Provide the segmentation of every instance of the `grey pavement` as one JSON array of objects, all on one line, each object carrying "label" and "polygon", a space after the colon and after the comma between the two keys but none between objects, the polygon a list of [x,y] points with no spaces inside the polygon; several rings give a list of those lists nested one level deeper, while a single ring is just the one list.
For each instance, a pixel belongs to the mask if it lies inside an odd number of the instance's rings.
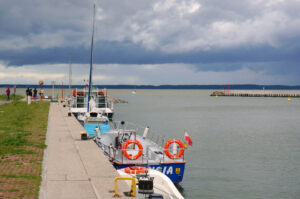
[{"label": "grey pavement", "polygon": [[[39,198],[44,199],[57,199],[61,198],[66,199],[70,198],[74,199],[79,198],[112,198],[113,194],[109,191],[114,189],[113,179],[118,176],[117,172],[106,157],[92,140],[84,141],[80,139],[80,132],[85,130],[74,117],[68,117],[67,114],[68,110],[59,103],[51,103],[50,108],[46,141],[47,147],[44,152],[42,179],[40,190]],[[122,196],[122,198],[126,198],[123,192],[127,192],[131,189],[126,183],[122,181],[118,183],[119,187],[119,192]]]}]

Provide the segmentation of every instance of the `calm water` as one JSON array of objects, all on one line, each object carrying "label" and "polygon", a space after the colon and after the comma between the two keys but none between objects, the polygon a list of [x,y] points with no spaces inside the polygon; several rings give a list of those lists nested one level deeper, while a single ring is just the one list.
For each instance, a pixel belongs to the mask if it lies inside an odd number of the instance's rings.
[{"label": "calm water", "polygon": [[255,199],[261,198],[266,199],[300,198],[300,99],[293,99],[289,103],[287,98],[221,98],[209,97],[210,91],[192,90],[138,90],[134,96],[130,90],[109,90],[110,95],[126,100],[129,104],[120,104],[115,106],[115,119],[131,121],[143,125],[149,125],[151,129],[164,132],[175,137],[182,137],[185,128],[193,139],[193,147],[188,148],[185,157],[187,161],[185,176],[182,185],[184,194],[186,198],[218,199],[220,198]]},{"label": "calm water", "polygon": [[[193,146],[186,151],[185,158],[187,162],[184,179],[182,185],[185,198],[221,199],[293,199],[300,198],[300,99],[293,99],[289,103],[287,98],[259,98],[221,97],[217,98],[209,96],[210,91],[194,90],[138,90],[136,95],[131,94],[131,90],[109,90],[109,95],[128,101],[128,104],[115,104],[115,119],[130,121],[142,125],[149,125],[152,131],[160,131],[172,137],[182,138],[185,128],[193,139]],[[23,94],[24,90],[17,90]]]}]

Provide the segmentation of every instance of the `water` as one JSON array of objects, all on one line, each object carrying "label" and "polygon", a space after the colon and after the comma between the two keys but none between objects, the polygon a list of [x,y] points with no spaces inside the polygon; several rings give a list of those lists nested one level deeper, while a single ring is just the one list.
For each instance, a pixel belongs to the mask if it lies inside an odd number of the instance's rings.
[{"label": "water", "polygon": [[185,198],[226,199],[242,198],[246,199],[261,198],[265,199],[300,198],[300,124],[299,120],[300,110],[300,99],[293,99],[289,103],[287,98],[271,98],[209,97],[211,91],[193,90],[138,90],[134,96],[130,90],[110,90],[108,94],[127,101],[130,103],[115,105],[115,119],[129,121],[144,125],[149,125],[152,131],[160,131],[172,136],[182,138],[185,128],[193,139],[193,146],[188,148],[185,155],[187,162],[184,180],[181,184]]},{"label": "water", "polygon": [[[289,199],[300,198],[300,116],[300,99],[293,99],[289,101],[285,98],[271,98],[209,97],[211,91],[195,90],[137,90],[137,94],[133,95],[130,90],[109,90],[109,95],[128,101],[128,104],[115,104],[115,119],[129,121],[145,126],[150,125],[151,132],[158,131],[173,137],[183,138],[184,129],[188,131],[193,141],[193,146],[188,148],[184,156],[187,161],[184,179],[182,185],[182,192],[186,198],[221,199],[281,199],[285,198]],[[23,94],[26,89],[18,89],[18,93]],[[55,93],[60,94],[61,92],[58,88]],[[51,89],[45,91],[51,94]]]}]

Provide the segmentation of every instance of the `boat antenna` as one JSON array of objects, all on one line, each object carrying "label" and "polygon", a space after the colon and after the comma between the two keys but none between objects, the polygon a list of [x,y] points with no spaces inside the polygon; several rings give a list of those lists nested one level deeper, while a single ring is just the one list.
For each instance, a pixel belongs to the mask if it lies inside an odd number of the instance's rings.
[{"label": "boat antenna", "polygon": [[94,3],[93,12],[93,24],[92,35],[91,48],[91,52],[90,67],[89,82],[88,98],[87,105],[87,112],[89,112],[89,104],[91,91],[92,77],[93,61],[93,46],[94,34],[95,18],[95,5]]}]

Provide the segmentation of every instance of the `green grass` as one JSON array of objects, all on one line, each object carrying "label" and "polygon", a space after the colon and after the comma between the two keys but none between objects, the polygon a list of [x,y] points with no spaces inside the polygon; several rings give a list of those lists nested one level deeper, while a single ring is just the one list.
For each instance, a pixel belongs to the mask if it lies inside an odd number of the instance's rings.
[{"label": "green grass", "polygon": [[33,179],[38,179],[38,176],[30,175],[7,175],[3,174],[2,176],[1,174],[1,177],[10,178],[18,178]]},{"label": "green grass", "polygon": [[[3,184],[3,178],[15,179],[20,178],[24,180],[26,184],[30,184],[34,191],[30,192],[30,194],[38,199],[39,187],[42,179],[41,176],[42,159],[43,155],[41,152],[46,148],[45,141],[47,128],[49,107],[50,103],[48,102],[34,102],[29,105],[25,102],[19,101],[12,101],[12,103],[8,103],[0,106],[1,113],[0,114],[0,164],[6,164],[15,167],[22,168],[23,173],[17,174],[9,173],[10,170],[0,170],[0,180]],[[38,168],[39,174],[37,175],[30,173],[26,173],[27,168]],[[26,193],[27,195],[29,190],[22,190],[12,189],[12,192],[18,192],[20,197]],[[24,158],[27,157],[27,163],[25,164],[18,162]],[[8,157],[13,157],[13,159],[8,159]],[[19,181],[15,182],[19,184]],[[21,167],[17,165],[22,165]]]},{"label": "green grass", "polygon": [[[10,100],[16,101],[20,100],[24,98],[24,96],[18,95],[14,96],[14,94],[11,94],[10,96]],[[0,101],[7,101],[7,95],[6,94],[2,94],[1,96],[0,94]]]},{"label": "green grass", "polygon": [[11,189],[8,189],[8,192],[19,192],[19,189],[13,189],[15,188]]}]

